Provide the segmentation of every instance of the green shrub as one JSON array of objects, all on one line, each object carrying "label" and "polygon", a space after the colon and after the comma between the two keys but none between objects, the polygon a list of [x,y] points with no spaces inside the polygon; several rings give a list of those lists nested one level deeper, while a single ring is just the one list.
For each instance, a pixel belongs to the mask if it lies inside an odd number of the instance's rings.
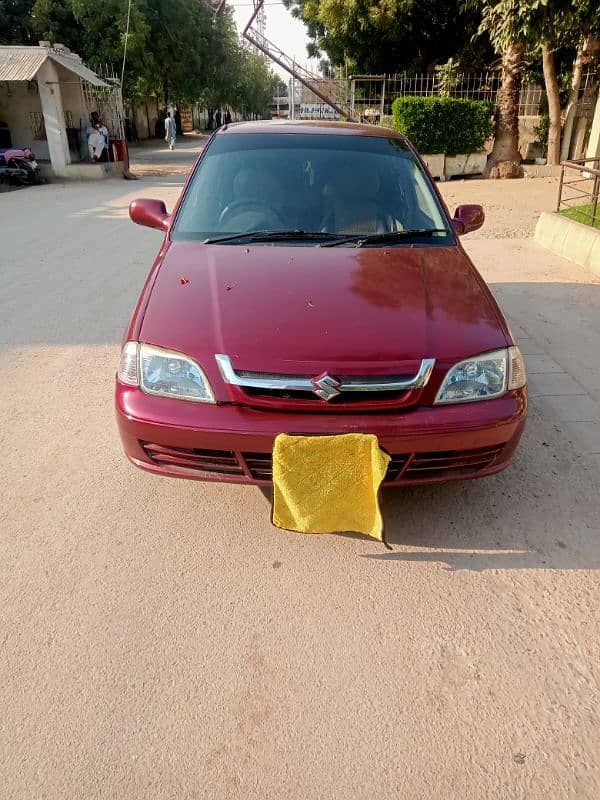
[{"label": "green shrub", "polygon": [[533,144],[543,150],[545,154],[547,146],[550,121],[549,113],[547,112],[540,114],[539,123],[535,126],[534,131],[536,139]]},{"label": "green shrub", "polygon": [[490,102],[441,97],[409,97],[397,98],[392,105],[392,109],[395,129],[406,135],[422,154],[444,153],[450,156],[478,152],[482,150],[486,141],[493,133],[492,106]]}]

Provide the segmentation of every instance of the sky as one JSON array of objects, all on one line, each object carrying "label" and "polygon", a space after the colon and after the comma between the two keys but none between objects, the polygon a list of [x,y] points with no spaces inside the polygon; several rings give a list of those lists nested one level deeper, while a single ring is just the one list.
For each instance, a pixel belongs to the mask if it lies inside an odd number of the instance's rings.
[{"label": "sky", "polygon": [[[284,7],[283,3],[275,0],[265,0],[266,24],[265,36],[303,66],[317,72],[318,62],[308,60],[306,48],[308,41],[304,24],[292,17],[291,13]],[[228,4],[234,8],[235,18],[238,31],[242,32],[253,12],[252,0],[228,0]],[[281,75],[287,83],[289,75],[276,64],[272,64],[274,71]]]}]

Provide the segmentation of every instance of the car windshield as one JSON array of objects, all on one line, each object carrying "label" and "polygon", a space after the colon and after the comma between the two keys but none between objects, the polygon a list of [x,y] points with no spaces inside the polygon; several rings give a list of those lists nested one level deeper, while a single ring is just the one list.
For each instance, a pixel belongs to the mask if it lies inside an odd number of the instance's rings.
[{"label": "car windshield", "polygon": [[340,240],[340,246],[352,246],[355,237],[359,245],[402,246],[421,242],[429,246],[454,241],[454,236],[426,174],[410,149],[401,139],[349,134],[247,133],[232,132],[217,135],[210,144],[186,191],[171,234],[173,239],[192,239],[232,245],[244,243],[248,239],[273,245],[319,246]]}]

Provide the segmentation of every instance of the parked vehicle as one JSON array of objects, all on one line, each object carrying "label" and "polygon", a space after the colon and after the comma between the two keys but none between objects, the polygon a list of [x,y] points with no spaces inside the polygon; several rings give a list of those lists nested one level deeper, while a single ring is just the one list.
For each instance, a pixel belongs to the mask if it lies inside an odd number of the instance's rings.
[{"label": "parked vehicle", "polygon": [[497,473],[509,465],[523,430],[528,407],[523,358],[495,301],[458,239],[481,226],[485,218],[480,205],[459,206],[452,220],[421,159],[404,136],[386,129],[345,123],[271,122],[226,126],[214,134],[197,163],[172,216],[159,200],[136,199],[129,208],[132,221],[161,230],[165,237],[126,333],[116,384],[117,419],[126,456],[139,467],[161,475],[270,485],[273,440],[281,432],[321,435],[353,432],[374,433],[392,458],[385,482],[400,485],[479,477]]},{"label": "parked vehicle", "polygon": [[41,171],[33,153],[29,147],[17,147],[19,146],[0,149],[0,180],[13,185],[32,185],[44,182],[41,176]]}]

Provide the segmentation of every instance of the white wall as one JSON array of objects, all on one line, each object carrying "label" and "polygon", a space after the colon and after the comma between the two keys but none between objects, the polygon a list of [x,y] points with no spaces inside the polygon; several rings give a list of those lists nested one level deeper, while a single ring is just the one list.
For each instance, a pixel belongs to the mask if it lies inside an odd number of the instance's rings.
[{"label": "white wall", "polygon": [[[65,112],[70,112],[73,122],[74,127],[79,128],[83,127],[85,129],[89,123],[89,116],[85,107],[80,84],[75,84],[70,83],[61,83],[60,87],[61,91],[63,106]],[[67,80],[74,81],[73,75]]]},{"label": "white wall", "polygon": [[136,101],[133,105],[133,110],[137,135],[138,139],[143,140],[154,136],[156,122],[159,114],[157,98],[151,96],[140,101]]},{"label": "white wall", "polygon": [[[0,119],[8,124],[13,144],[18,145],[29,145],[40,160],[49,160],[49,152],[47,140],[34,140],[33,124],[30,114],[34,112],[42,113],[42,109],[37,82],[0,82]],[[59,74],[60,86],[64,111],[71,111],[74,126],[78,128],[82,119],[85,127],[88,121],[80,86],[72,74],[61,70]]]},{"label": "white wall", "polygon": [[523,159],[534,158],[542,155],[541,151],[532,144],[537,140],[536,128],[540,123],[540,116],[519,116],[519,150]]},{"label": "white wall", "polygon": [[49,159],[47,140],[34,140],[30,112],[42,113],[41,105],[36,82],[2,82],[0,86],[0,119],[8,124],[13,144],[18,145],[29,145],[39,159],[45,160]]}]

